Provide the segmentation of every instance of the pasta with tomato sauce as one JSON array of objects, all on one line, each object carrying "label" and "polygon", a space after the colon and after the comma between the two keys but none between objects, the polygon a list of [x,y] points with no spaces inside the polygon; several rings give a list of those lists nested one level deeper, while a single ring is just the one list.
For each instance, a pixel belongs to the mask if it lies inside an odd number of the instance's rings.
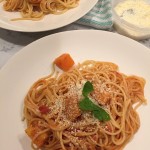
[{"label": "pasta with tomato sauce", "polygon": [[144,95],[145,80],[142,78],[134,75],[130,76],[121,73],[117,65],[111,62],[105,62],[90,60],[85,61],[76,65],[75,66],[70,57],[67,61],[72,63],[66,71],[61,72],[56,68],[55,64],[61,64],[62,70],[65,62],[63,58],[69,56],[63,55],[54,61],[52,73],[48,76],[42,78],[33,84],[26,96],[24,102],[24,115],[27,123],[27,127],[25,131],[32,141],[32,145],[33,149],[56,150],[122,150],[138,130],[140,126],[140,120],[137,112],[137,108],[146,102]]},{"label": "pasta with tomato sauce", "polygon": [[45,15],[49,14],[53,14],[58,15],[64,13],[70,9],[77,7],[79,4],[79,0],[3,0],[4,2],[4,6],[3,4],[4,10],[12,12],[17,11],[19,11],[20,12],[22,17],[20,18],[15,18],[11,20],[38,20],[42,19]]}]

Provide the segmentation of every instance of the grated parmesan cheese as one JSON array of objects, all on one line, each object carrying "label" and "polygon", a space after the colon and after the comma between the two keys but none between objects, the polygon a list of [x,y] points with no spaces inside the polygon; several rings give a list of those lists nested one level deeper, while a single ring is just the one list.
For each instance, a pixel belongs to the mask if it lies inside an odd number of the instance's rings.
[{"label": "grated parmesan cheese", "polygon": [[143,0],[126,0],[118,4],[115,8],[116,13],[123,19],[128,22],[139,27],[146,28],[146,27],[150,27],[150,4],[147,3]]}]

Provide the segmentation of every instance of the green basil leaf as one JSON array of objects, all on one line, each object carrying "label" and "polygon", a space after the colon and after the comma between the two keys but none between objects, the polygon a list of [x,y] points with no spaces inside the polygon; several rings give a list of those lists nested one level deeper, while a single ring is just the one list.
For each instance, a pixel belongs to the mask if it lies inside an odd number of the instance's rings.
[{"label": "green basil leaf", "polygon": [[103,118],[99,111],[100,110],[94,110],[93,113],[94,117],[101,121],[103,121]]},{"label": "green basil leaf", "polygon": [[79,108],[84,111],[93,111],[95,106],[92,102],[88,97],[86,97],[81,101],[79,103]]},{"label": "green basil leaf", "polygon": [[94,117],[101,121],[106,121],[110,120],[110,116],[109,115],[104,109],[99,107],[99,110],[95,110],[93,111]]},{"label": "green basil leaf", "polygon": [[83,96],[87,97],[89,93],[93,91],[94,90],[93,86],[91,82],[87,81],[84,86],[83,89],[82,93],[83,95]]},{"label": "green basil leaf", "polygon": [[79,108],[83,111],[91,111],[93,113],[94,117],[101,121],[106,121],[110,120],[110,117],[108,113],[102,108],[95,104],[88,98],[88,94],[94,90],[92,83],[91,83],[88,81],[87,81],[84,86],[82,92],[82,93],[84,97],[84,99],[83,100],[79,102]]}]

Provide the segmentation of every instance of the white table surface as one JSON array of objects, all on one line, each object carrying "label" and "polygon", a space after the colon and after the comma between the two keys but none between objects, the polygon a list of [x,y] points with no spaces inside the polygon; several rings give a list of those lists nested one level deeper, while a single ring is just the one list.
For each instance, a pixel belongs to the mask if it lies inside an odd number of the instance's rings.
[{"label": "white table surface", "polygon": [[[89,29],[93,29],[91,28],[87,28],[87,27],[75,24],[71,24],[69,25],[64,27],[56,30],[44,32],[32,33],[26,33],[11,31],[0,28],[0,68],[2,68],[13,55],[18,52],[24,47],[30,43],[34,41],[47,35],[48,35],[59,32],[71,30],[78,30]],[[149,48],[150,48],[150,39],[145,39],[147,40],[137,41],[139,42]],[[109,32],[114,32],[112,28]],[[116,34],[118,34],[117,32]]]}]

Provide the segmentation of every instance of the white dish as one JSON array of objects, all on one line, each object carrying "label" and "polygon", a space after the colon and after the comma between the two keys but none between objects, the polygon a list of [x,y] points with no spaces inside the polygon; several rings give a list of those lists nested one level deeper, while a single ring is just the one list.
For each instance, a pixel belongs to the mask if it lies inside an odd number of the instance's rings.
[{"label": "white dish", "polygon": [[[145,89],[145,94],[146,98],[150,100],[150,93],[149,95],[150,87],[150,50],[142,45],[128,38],[114,33],[102,31],[90,30],[79,30],[75,31],[64,32],[48,36],[38,40],[32,43],[24,48],[19,52],[1,69],[0,74],[0,116],[1,120],[0,127],[0,149],[5,150],[13,149],[14,150],[30,150],[30,140],[24,132],[24,124],[21,120],[21,116],[23,107],[23,103],[25,95],[32,84],[34,82],[38,79],[50,73],[52,61],[61,54],[65,52],[70,53],[76,63],[89,59],[105,61],[110,61],[115,63],[119,65],[120,71],[130,75],[133,74],[141,76],[145,78],[147,82]],[[139,150],[143,149],[147,150],[149,149],[150,129],[150,120],[148,116],[150,113],[150,105],[148,100],[148,105],[140,107],[138,111],[140,115],[141,121],[141,126],[138,132],[135,136],[133,140],[128,144],[125,150],[130,150],[134,149]]]},{"label": "white dish", "polygon": [[[114,27],[118,33],[119,33],[126,36],[136,40],[141,40],[150,38],[150,28],[146,27],[148,28],[145,28],[139,27],[124,20],[123,21],[123,17],[119,17],[115,10],[115,8],[119,3],[123,3],[125,1],[123,0],[113,0],[112,7],[113,5],[113,13],[114,23]],[[150,1],[148,0],[144,0],[145,2],[150,4]],[[130,7],[129,5],[128,7]],[[142,12],[141,13],[142,15]]]},{"label": "white dish", "polygon": [[96,4],[98,0],[80,0],[80,2],[79,6],[73,9],[72,9],[61,15],[54,15],[50,14],[45,16],[42,20],[38,21],[25,20],[15,21],[11,21],[11,19],[21,17],[19,12],[10,12],[4,11],[3,6],[4,1],[0,3],[0,27],[5,29],[17,31],[28,32],[33,32],[46,31],[56,29],[67,25],[77,20],[83,16]]}]

